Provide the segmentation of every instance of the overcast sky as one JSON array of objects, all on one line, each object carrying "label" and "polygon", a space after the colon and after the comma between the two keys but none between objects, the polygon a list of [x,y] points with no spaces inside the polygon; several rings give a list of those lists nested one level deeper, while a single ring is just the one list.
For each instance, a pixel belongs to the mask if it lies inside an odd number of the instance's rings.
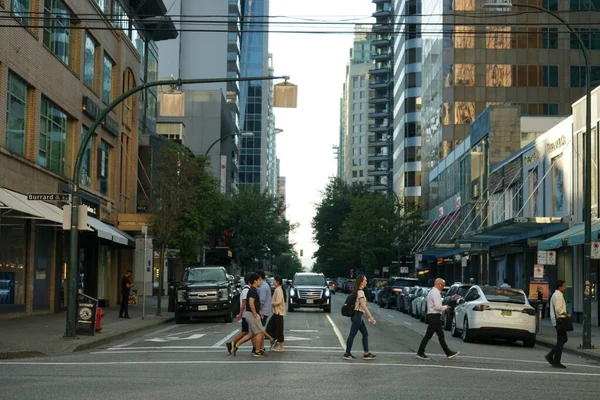
[{"label": "overcast sky", "polygon": [[[271,25],[269,39],[269,52],[273,54],[275,75],[290,75],[290,81],[298,86],[298,109],[275,109],[276,126],[285,131],[277,136],[277,154],[281,161],[281,175],[286,177],[287,189],[287,218],[300,226],[292,236],[298,252],[302,249],[304,253],[302,261],[306,270],[313,265],[312,256],[317,248],[312,239],[311,221],[315,213],[315,204],[319,202],[322,190],[330,177],[336,174],[337,166],[332,146],[339,143],[339,129],[340,101],[345,74],[345,70],[353,40],[353,34],[298,34],[272,33],[277,29],[313,30],[305,26],[290,26],[282,27]],[[358,22],[370,21],[369,17],[375,11],[375,4],[368,0],[306,0],[300,1],[270,0],[270,17],[281,16],[333,21],[363,19]],[[328,24],[316,28],[323,31],[331,31],[337,28]],[[347,25],[336,29],[352,31],[353,27]]]}]

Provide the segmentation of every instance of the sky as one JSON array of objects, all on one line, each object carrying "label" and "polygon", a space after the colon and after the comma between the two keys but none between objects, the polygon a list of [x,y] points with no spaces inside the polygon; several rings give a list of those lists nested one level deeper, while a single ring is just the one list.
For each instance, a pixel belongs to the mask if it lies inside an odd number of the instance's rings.
[{"label": "sky", "polygon": [[[313,266],[312,254],[318,249],[313,240],[311,222],[315,212],[315,205],[320,201],[322,192],[331,176],[336,176],[337,165],[332,146],[339,144],[340,114],[340,102],[345,75],[345,71],[353,41],[353,34],[305,34],[273,33],[277,29],[291,28],[304,31],[312,29],[303,25],[294,27],[288,26],[280,28],[271,25],[269,37],[269,52],[273,54],[274,75],[289,75],[291,82],[298,86],[298,103],[295,109],[275,108],[276,127],[285,130],[277,136],[277,153],[281,163],[280,174],[286,177],[287,193],[287,219],[300,225],[290,237],[297,251],[303,250],[304,256],[300,258],[306,271]],[[270,17],[281,16],[332,21],[345,21],[369,22],[376,5],[370,0],[305,0],[301,1],[279,0],[270,0]],[[317,29],[329,31],[337,28],[328,24]],[[339,29],[353,32],[353,26],[345,25]]]}]

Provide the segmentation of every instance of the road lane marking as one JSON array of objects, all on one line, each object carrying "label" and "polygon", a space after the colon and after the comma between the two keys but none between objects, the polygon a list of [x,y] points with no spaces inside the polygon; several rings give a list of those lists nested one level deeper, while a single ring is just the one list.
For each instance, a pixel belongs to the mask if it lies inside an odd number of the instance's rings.
[{"label": "road lane marking", "polygon": [[388,317],[393,318],[395,317],[389,314],[387,314]]},{"label": "road lane marking", "polygon": [[293,336],[286,335],[285,338],[285,343],[289,342],[290,341],[309,341],[313,339],[311,338],[305,338],[301,337]]},{"label": "road lane marking", "polygon": [[345,349],[345,341],[340,331],[337,326],[327,312],[325,315],[332,326],[333,330],[337,337],[342,348]]},{"label": "road lane marking", "polygon": [[404,322],[404,324],[406,324],[410,326],[412,326],[412,324],[408,322]]},{"label": "road lane marking", "polygon": [[555,371],[546,369],[541,371],[497,368],[469,367],[463,366],[426,363],[419,364],[399,363],[365,362],[340,362],[324,361],[317,363],[313,361],[275,360],[257,360],[250,359],[246,360],[191,360],[187,361],[183,360],[163,361],[158,360],[150,361],[109,361],[87,362],[46,362],[22,361],[16,362],[0,361],[0,365],[23,366],[89,366],[112,365],[147,365],[152,367],[158,364],[165,365],[184,365],[225,364],[251,364],[310,365],[311,367],[328,366],[339,366],[343,365],[353,367],[401,367],[420,368],[462,370],[466,371],[487,372],[517,374],[571,376],[579,376],[600,377],[600,373]]},{"label": "road lane marking", "polygon": [[212,347],[216,348],[221,346],[231,338],[237,334],[239,330],[240,329],[235,329],[235,330],[218,342],[213,345]]},{"label": "road lane marking", "polygon": [[305,333],[314,332],[320,332],[317,330],[310,330],[312,329],[302,330],[291,329],[288,331],[293,332],[301,332]]}]

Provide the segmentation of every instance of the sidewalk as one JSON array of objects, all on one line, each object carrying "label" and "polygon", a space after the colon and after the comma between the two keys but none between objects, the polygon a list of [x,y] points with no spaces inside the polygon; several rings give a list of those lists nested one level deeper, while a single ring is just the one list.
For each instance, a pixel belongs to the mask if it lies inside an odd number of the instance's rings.
[{"label": "sidewalk", "polygon": [[66,312],[52,314],[0,320],[0,359],[53,355],[86,350],[100,346],[122,338],[129,334],[141,331],[170,322],[174,319],[173,313],[167,312],[168,297],[163,297],[161,301],[162,317],[155,317],[157,297],[146,297],[145,319],[142,320],[142,303],[140,298],[138,305],[129,307],[130,320],[118,318],[119,307],[104,308],[105,315],[101,321],[102,331],[92,336],[82,335],[76,338],[64,338],[66,319]]},{"label": "sidewalk", "polygon": [[[596,326],[591,326],[591,342],[594,349],[580,349],[579,347],[582,343],[582,338],[583,324],[574,323],[574,331],[568,333],[568,341],[565,345],[563,351],[570,354],[598,361],[600,361],[600,327]],[[547,317],[542,320],[542,334],[538,334],[536,340],[537,345],[550,348],[554,346],[556,342],[556,331],[552,324],[551,319]]]}]

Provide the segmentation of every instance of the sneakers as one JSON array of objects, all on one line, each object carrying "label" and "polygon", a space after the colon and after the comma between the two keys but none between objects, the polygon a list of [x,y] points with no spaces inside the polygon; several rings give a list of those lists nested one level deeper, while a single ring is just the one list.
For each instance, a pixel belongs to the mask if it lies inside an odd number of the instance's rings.
[{"label": "sneakers", "polygon": [[447,353],[447,358],[450,359],[451,359],[459,355],[461,353],[459,352],[451,351],[448,355]]},{"label": "sneakers", "polygon": [[343,358],[346,360],[354,360],[357,358],[355,357],[349,353],[344,353]]},{"label": "sneakers", "polygon": [[566,369],[567,367],[561,363],[559,362],[555,362],[553,365],[552,363],[553,367],[557,368]]},{"label": "sneakers", "polygon": [[226,345],[227,350],[229,354],[232,354],[232,342],[227,342]]},{"label": "sneakers", "polygon": [[367,360],[371,360],[376,358],[377,357],[373,354],[369,352],[370,353],[367,353],[363,355],[363,359]]},{"label": "sneakers", "polygon": [[231,345],[232,345],[231,354],[232,356],[236,356],[236,355],[238,348],[234,342],[232,342]]},{"label": "sneakers", "polygon": [[278,343],[278,342],[275,338],[274,340],[270,342],[270,349],[268,350],[273,350],[273,349]]},{"label": "sneakers", "polygon": [[418,358],[422,360],[431,360],[430,356],[429,358],[425,353],[419,353],[415,356]]},{"label": "sneakers", "polygon": [[554,361],[552,357],[551,358],[550,354],[547,354],[546,356],[545,354],[545,358],[547,362],[551,365],[554,365]]},{"label": "sneakers", "polygon": [[253,352],[252,355],[257,358],[265,358],[269,356],[262,350],[261,350],[257,352]]}]

